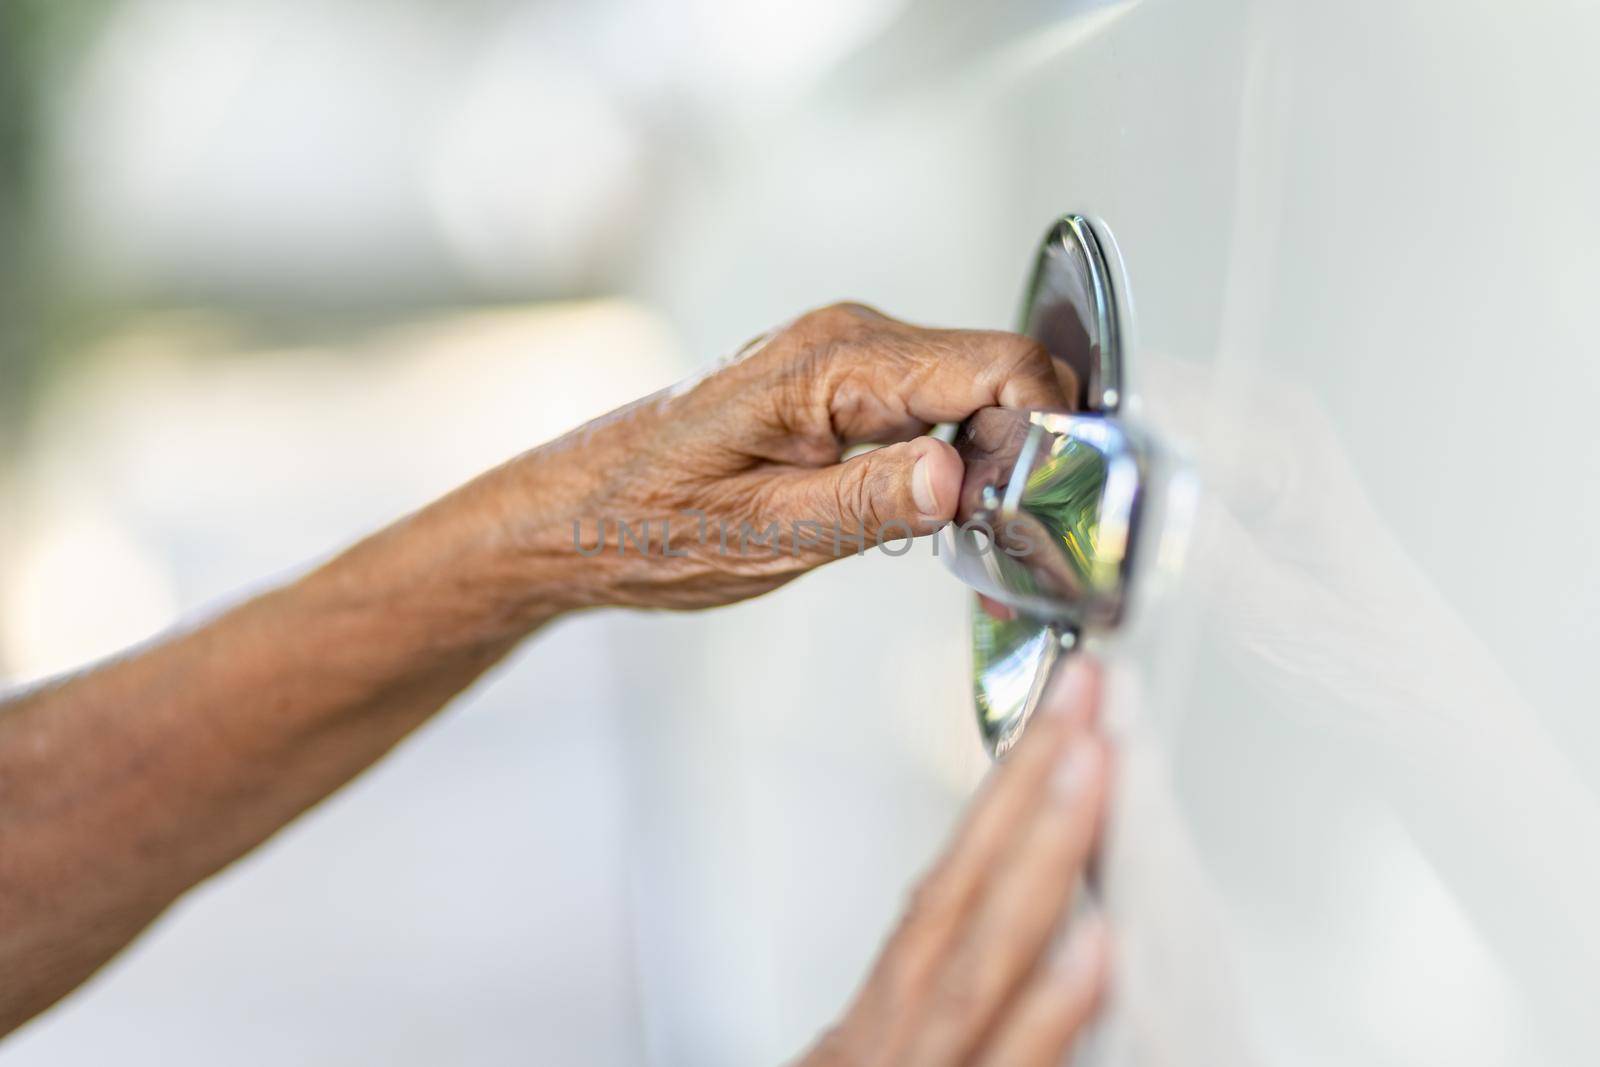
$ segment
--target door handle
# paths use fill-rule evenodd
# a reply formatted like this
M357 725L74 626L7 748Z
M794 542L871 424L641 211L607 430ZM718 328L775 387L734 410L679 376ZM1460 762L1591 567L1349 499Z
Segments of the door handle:
M1150 433L1125 416L1126 283L1106 256L1108 244L1085 216L1069 215L1056 222L1041 244L1023 304L1020 331L1040 342L1069 374L1057 374L1064 384L1074 384L1078 411L979 410L959 426L954 443L966 466L956 520L942 531L941 554L956 575L975 590L972 611L973 689L984 744L999 759L1018 740L1058 661L1086 636L1123 625L1156 540L1152 527L1166 524L1187 481L1180 466Z

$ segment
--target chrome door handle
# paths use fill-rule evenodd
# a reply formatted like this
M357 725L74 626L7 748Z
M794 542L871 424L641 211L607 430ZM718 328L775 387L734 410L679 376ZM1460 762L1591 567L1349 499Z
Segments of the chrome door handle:
M1058 659L1077 644L1081 634L1112 629L1124 621L1145 553L1153 550L1150 510L1178 484L1176 465L1150 434L1123 417L1127 299L1093 224L1083 216L1069 215L1057 222L1042 243L1024 301L1020 330L1043 344L1072 374L1061 379L1076 382L1078 411L979 410L958 428L955 444L966 466L957 518L942 534L941 553L954 573L975 590L973 613L974 695L985 745L998 759L1017 741Z

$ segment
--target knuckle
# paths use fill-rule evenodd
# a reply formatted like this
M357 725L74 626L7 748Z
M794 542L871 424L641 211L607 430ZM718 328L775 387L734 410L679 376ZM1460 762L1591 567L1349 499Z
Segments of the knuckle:
M852 474L846 473L834 480L832 487L833 492L832 509L847 533L854 524L853 520L858 512L859 503L856 492L851 488L854 478Z
M1007 377L1018 375L1040 375L1051 370L1052 358L1048 351L1040 342L1025 336L1014 334L1000 334L999 356L994 365L997 370Z
M1078 383L1075 371L1064 361L1055 360L1041 343L1023 335L997 332L993 334L995 355L986 369L985 384L996 392L997 398L1040 403L1055 396L1058 391L1076 393Z
M833 343L824 339L810 339L801 327L799 334L785 338L784 343L773 347L762 377L758 380L756 391L768 406L767 417L773 424L789 429L825 425L826 399L829 378L828 365L832 357Z
M829 338L853 338L873 329L887 318L866 304L850 301L839 301L816 308L802 315L797 322L810 336Z
M846 465L837 483L838 503L840 516L854 518L861 528L861 532L871 532L880 529L882 520L877 499L873 491L873 465L870 461Z
M852 305L846 302L835 302L811 310L802 315L799 322L813 329L824 332L839 330L854 323L856 316Z
M821 310L841 321L856 323L866 319L882 317L876 310L861 302L845 300L834 302L825 306Z
M1019 334L1013 334L1014 342L1018 347L1020 359L1045 364L1049 363L1052 357L1049 351L1043 343L1031 337Z

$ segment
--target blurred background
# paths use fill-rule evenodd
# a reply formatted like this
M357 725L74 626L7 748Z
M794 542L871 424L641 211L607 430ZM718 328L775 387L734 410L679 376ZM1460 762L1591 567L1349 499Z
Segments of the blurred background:
M863 53L936 64L963 32L956 6L881 0L643 0L416 2L393 0L7 0L0 11L0 679L10 686L75 668L288 575L479 470L689 372L802 309L848 295L938 322L1009 319L1035 219L996 277L851 254L919 221L922 174L988 191L1001 172L980 153L945 153L937 102L862 116L849 85L894 97L893 69L851 64ZM966 700L963 601L932 560L911 556L890 567L850 560L770 601L695 618L590 617L559 625L363 779L178 906L88 987L0 1047L5 1064L773 1062L795 1053L847 998L914 873L983 766ZM1022 6L992 47L1061 10Z

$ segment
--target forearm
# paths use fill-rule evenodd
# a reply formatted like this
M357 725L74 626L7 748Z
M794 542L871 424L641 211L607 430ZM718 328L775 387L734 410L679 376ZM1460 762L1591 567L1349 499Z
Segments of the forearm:
M243 854L377 759L534 629L581 595L568 561L530 550L500 512L540 504L525 487L527 460L500 470L367 540L299 581L263 594L204 625L0 705L0 1020L3 1034L63 995L124 945L185 890Z
M916 328L854 304L804 314L714 373L628 406L487 474L293 584L264 594L210 623L0 706L0 1034L17 1025L80 982L189 887L235 859L374 761L531 631L563 611L599 605L686 609L723 605L773 589L838 555L790 533L767 551L746 552L704 532L829 527L860 539L929 534L955 514L961 461L950 444L917 435L930 424L962 419L984 405L1058 408L1077 386L1038 346L1012 335ZM585 530L648 529L644 547L578 551L575 521ZM843 461L852 445L898 442Z

